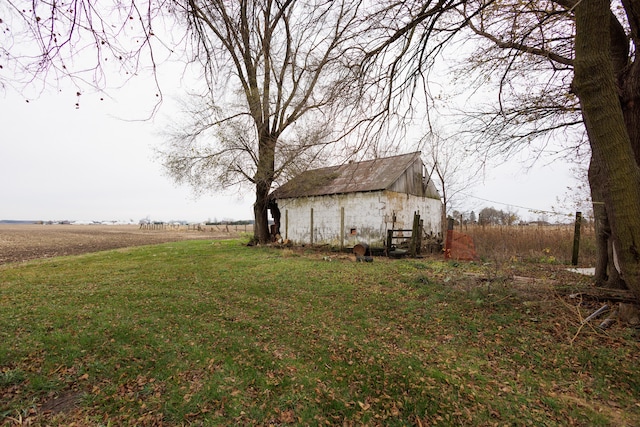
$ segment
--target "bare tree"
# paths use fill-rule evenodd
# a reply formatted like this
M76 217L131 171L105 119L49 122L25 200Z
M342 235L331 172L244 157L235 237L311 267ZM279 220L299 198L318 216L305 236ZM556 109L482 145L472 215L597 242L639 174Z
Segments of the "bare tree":
M577 98L570 89L573 73L573 19L566 7L553 1L533 2L520 2L514 1L486 7L481 2L468 2L461 12L468 20L469 36L476 46L461 64L461 79L474 82L479 89L488 85L497 88L491 94L492 100L479 106L477 111L464 111L465 125L474 129L483 129L482 135L476 134L474 140L485 150L490 150L492 154L509 154L523 148L534 148L547 152L552 149L548 143L551 139L557 142L555 150L563 150L573 157L578 147L585 142L584 129ZM536 142L540 143L538 147L531 147Z
M95 4L82 0L66 5L41 1L30 2L26 7L9 0L0 4L11 13L3 25L22 29L22 39L9 30L2 33L11 41L2 47L14 73L21 72L26 84L33 83L33 79L69 77L77 82L103 87L109 62L115 62L124 76L133 75L144 65L156 70L158 52L181 56L201 69L204 101L189 109L191 120L182 128L174 129L170 143L161 153L169 174L178 181L206 187L226 187L245 180L255 188L255 241L265 242L269 239L268 198L272 185L294 162L310 164L314 159L328 155L327 147L338 139L332 130L343 126L340 135L355 127L337 114L342 107L355 104L353 78L363 53L358 41L367 26L361 0L320 1L278 0L201 1L193 0L170 2L131 1ZM187 51L185 55L173 53L180 50Z
M13 86L19 93L29 89L37 95L49 85L56 85L62 80L70 80L79 90L88 88L102 90L109 86L119 86L131 79L145 68L149 68L153 79L156 65L176 48L180 50L180 39L168 40L176 15L171 2L117 1L96 3L85 0L78 0L70 3L35 0L30 2L9 0L1 0L0 8L0 87ZM154 31L154 27L161 31L161 35ZM162 97L158 91L158 100Z
M342 106L350 104L352 71L359 54L354 48L354 42L363 30L359 1L345 0L333 2L315 1L278 0L229 2L223 1L202 2L191 0L184 4L184 15L192 32L199 59L205 71L208 100L216 99L216 106L209 102L204 109L196 112L192 127L176 133L163 157L166 168L177 181L185 181L197 186L208 180L209 185L229 186L245 179L255 187L255 241L266 242L271 238L268 223L269 194L275 181L293 163L303 161L308 165L314 158L326 152L328 145L335 141L331 132Z
M551 210L559 215L567 215L567 218L572 218L574 213L578 211L582 213L582 218L588 221L594 221L593 203L591 197L591 190L589 185L588 172L587 168L582 165L573 165L571 169L571 173L574 180L573 184L566 187L565 193L561 196L556 198L556 206Z
M598 176L603 178L598 183L604 186L603 195L622 277L636 296L640 296L640 219L640 172L634 151L634 131L628 131L630 119L625 120L624 105L619 97L620 84L616 81L615 58L611 51L612 35L616 33L616 28L612 26L612 15L609 2L605 0L589 0L580 2L575 8L576 20L575 90L579 96L593 154L593 161L600 172ZM625 7L633 28L637 22L635 2L631 2ZM627 72L632 77L636 67L631 63ZM632 28L632 41L637 41L635 33L638 29ZM639 117L632 117L634 125ZM626 106L627 110L636 107ZM623 89L623 101L626 94Z
M504 52L504 55L474 55L481 58L499 58L488 62L492 65L500 64L499 108L483 116L496 141L503 141L496 146L508 149L530 144L533 139L542 135L552 135L556 141L569 141L563 148L581 160L581 145L585 139L583 111L578 102L579 91L573 80L575 61L574 57L575 29L573 12L578 2L568 1L548 1L546 2L502 4L500 15L484 13L470 23L470 28L488 42L487 52ZM616 83L630 144L635 153L636 163L639 159L638 112L633 100L637 95L637 66L628 41L635 47L635 28L630 23L635 21L635 8L632 3L623 4L615 13L609 9L607 22L600 22L609 29L608 52L611 73ZM614 263L613 248L616 239L609 222L612 207L610 202L609 173L599 165L595 154L589 162L589 179L594 207L598 245L598 261L596 267L596 283L614 287L625 286ZM531 78L532 70L544 78L541 82ZM522 87L519 93L513 88ZM549 150L544 143L542 149ZM591 140L591 150L595 141Z
M534 158L549 154L567 157L579 164L590 164L589 182L594 205L597 242L596 284L611 287L624 287L613 260L612 237L604 202L604 190L595 163L589 160L590 151L578 98L572 89L574 58L574 40L575 28L571 3L550 1L521 3L513 1L502 4L498 15L493 9L485 9L469 22L469 27L479 46L467 60L474 66L460 65L464 78L490 76L491 82L497 88L495 101L486 103L477 112L464 111L463 116L478 150L509 158L510 154L524 148L531 150Z
M426 16L420 13L425 8L422 2L404 1L400 7L409 18L375 49L371 51L371 58L395 54L398 60L412 63L410 72L398 73L391 67L387 67L387 78L403 85L406 93L412 93L412 82L422 80L434 57L442 48L442 41L451 37L451 30L466 29L490 42L485 55L476 54L478 65L503 64L502 71L499 75L499 99L493 112L476 116L485 134L504 144L493 145L507 152L524 143L529 144L538 136L558 131L565 132L568 126L586 127L593 156L590 177L594 201L604 201L605 211L611 225L611 234L617 252L626 252L618 257L623 279L640 300L640 271L635 242L640 239L637 234L640 220L629 213L635 208L637 185L634 180L640 138L638 90L640 80L636 76L640 73L635 54L638 38L638 8L634 1L619 3L614 14L607 0L556 0L543 2L445 2L440 4L440 10L449 10L445 15L433 14ZM590 116L599 118L598 125L619 126L619 115L598 115L595 110L587 111L585 101L594 101L593 93L584 89L595 85L586 82L602 77L603 72L610 73L599 94L603 101L614 95L622 112L625 138L620 138L620 150L603 149L605 142L611 143L612 137L600 137ZM591 43L582 52L585 58L594 60L594 49L600 55L598 72L588 71L578 79L577 62L580 58L576 51L581 27L583 40L593 41L594 34L608 34L597 43ZM600 12L582 22L584 26L574 25L574 13L592 7ZM599 105L600 111L611 111L612 105ZM521 81L528 83L520 93L517 88ZM553 93L554 97L545 97L545 93ZM632 165L626 164L636 156ZM531 79L538 72L541 77ZM524 80L513 80L514 75ZM535 92L530 87L540 87ZM389 62L387 57L381 63Z
M452 214L453 209L455 209L461 198L461 193L469 191L476 182L477 176L481 169L479 162L475 161L475 157L466 151L456 140L454 136L442 136L438 133L431 133L422 138L423 153L428 171L437 184L443 204L442 218L443 236L446 232L447 216Z

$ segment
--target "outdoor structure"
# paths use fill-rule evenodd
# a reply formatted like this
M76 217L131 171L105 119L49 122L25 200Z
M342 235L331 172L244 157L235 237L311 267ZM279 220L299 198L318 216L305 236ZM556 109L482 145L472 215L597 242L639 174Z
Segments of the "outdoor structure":
M416 212L421 217L424 231L428 234L439 235L441 231L442 204L437 189L425 172L425 167L418 152L408 154L306 171L286 183L270 194L270 207L274 220L273 233L296 244L326 244L337 247L351 247L359 243L365 243L372 247L384 247L388 231L394 229L411 229Z

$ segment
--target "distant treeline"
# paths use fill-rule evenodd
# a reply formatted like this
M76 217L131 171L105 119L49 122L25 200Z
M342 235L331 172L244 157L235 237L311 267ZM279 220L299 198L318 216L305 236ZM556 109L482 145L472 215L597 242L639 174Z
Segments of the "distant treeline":
M542 211L538 212L538 218L535 220L523 220L516 212L509 210L505 211L497 209L493 207L485 207L476 214L476 211L462 212L455 209L450 216L454 221L454 226L475 224L480 225L502 225L506 226L517 225L523 226L528 225L536 225L540 226L572 223L574 217L570 215L555 214L551 212ZM554 222L549 222L548 214L555 218ZM589 218L583 217L583 221L589 221Z

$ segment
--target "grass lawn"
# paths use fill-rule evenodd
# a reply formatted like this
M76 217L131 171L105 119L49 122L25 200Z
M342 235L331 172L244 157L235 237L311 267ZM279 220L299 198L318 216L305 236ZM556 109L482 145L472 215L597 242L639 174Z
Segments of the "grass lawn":
M556 273L528 264L526 273L540 278L533 284L520 284L510 279L518 267L446 262L439 259L393 260L378 258L372 263L355 263L349 256L306 251L246 247L239 241L188 241L0 266L0 425L161 425L531 425L640 426L640 348L635 330L617 325L605 332L579 322L595 308L557 295L558 286L580 288L588 281L580 277L551 281Z

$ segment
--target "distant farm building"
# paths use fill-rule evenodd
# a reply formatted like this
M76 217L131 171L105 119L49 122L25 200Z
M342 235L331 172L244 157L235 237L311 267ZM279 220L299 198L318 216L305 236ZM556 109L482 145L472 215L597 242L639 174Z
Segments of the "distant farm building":
M270 208L275 221L274 231L295 244L326 244L337 247L350 247L360 243L381 247L386 243L388 229L411 229L415 212L421 216L424 233L438 235L441 231L442 204L437 189L428 176L419 152L408 154L306 171L275 190L270 197Z

